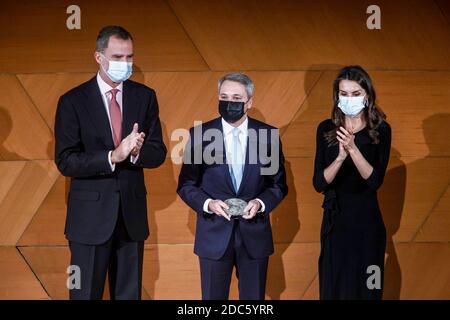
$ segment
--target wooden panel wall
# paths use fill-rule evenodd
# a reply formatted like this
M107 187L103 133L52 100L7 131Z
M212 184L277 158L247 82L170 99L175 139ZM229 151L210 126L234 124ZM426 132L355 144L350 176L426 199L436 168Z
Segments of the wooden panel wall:
M317 261L320 249L319 236L322 196L314 191L311 183L316 125L330 114L331 86L338 69L347 64L360 64L369 70L377 90L379 102L393 129L392 154L385 182L378 195L388 233L386 260L385 299L450 299L450 146L448 130L450 125L450 8L446 0L378 1L382 16L382 30L366 29L366 8L372 2L356 0L334 1L257 0L241 1L176 0L128 1L126 6L120 6L118 1L77 1L81 9L81 30L70 31L65 26L67 1L18 1L4 3L0 12L0 221L0 299L65 299L69 296L65 286L70 254L63 233L69 180L59 174L53 162L53 126L57 100L61 94L93 76L96 70L93 54L97 32L105 24L121 24L135 37L135 73L132 78L157 90L165 141L172 151L177 142L169 139L176 128L190 128L195 120L208 120L217 116L217 78L230 71L246 71L255 81L255 103L250 115L280 128L287 161L286 166L290 193L272 215L276 251L270 260L267 294L268 299L318 299ZM163 167L145 172L149 194L148 203L151 234L146 243L143 298L148 299L199 299L200 295L198 260L192 251L195 229L195 214L175 194L180 166L173 164L170 153ZM231 297L237 299L237 282L233 279Z

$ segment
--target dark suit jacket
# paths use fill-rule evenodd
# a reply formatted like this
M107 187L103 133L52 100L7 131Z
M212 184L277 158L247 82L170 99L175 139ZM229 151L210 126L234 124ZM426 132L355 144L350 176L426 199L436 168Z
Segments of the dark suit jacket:
M95 77L62 95L59 100L55 119L55 162L60 172L71 179L65 230L66 238L72 241L88 244L100 244L108 240L115 228L120 201L127 230L132 240L144 241L149 235L147 216L146 191L144 180L143 168L156 168L164 162L167 151L162 139L158 104L154 90L138 83L128 80L123 83L122 139L130 133L135 122L139 124L139 130L146 134L145 141L136 164L132 164L129 159L117 164L113 173L108 160L108 151L115 150L109 121L97 82Z
M191 164L184 162L180 173L177 192L180 196L197 214L197 219L194 252L201 257L218 260L222 257L228 245L232 232L233 223L222 217L204 212L203 207L204 203L208 198L224 200L237 197L247 201L257 198L261 199L265 205L265 213L258 213L256 217L250 220L241 219L239 225L244 243L249 254L254 258L262 258L271 255L274 249L269 214L281 201L286 195L288 190L284 165L284 158L280 142L279 154L280 164L277 172L273 175L260 175L260 168L266 166L259 161L255 164L249 164L249 149L253 144L247 142L247 153L242 182L237 194L234 190L226 158L225 152L220 156L224 159L222 164L207 164L203 161L199 164L194 164L194 151L199 148L203 151L211 142L203 142L199 145L191 142L194 128L191 128L190 134L191 138L187 145L185 160L190 158ZM275 129L275 128L252 118L248 118L248 129ZM222 131L221 117L202 124L202 131L213 128ZM267 149L270 153L270 138L267 138ZM258 140L255 147L259 149L262 142Z

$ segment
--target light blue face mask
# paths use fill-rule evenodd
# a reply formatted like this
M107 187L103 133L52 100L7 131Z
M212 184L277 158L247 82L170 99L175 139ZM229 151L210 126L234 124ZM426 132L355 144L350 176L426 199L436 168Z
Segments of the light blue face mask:
M102 54L103 57L107 60L108 60L109 64L108 70L106 70L101 66L110 79L114 82L119 83L124 81L128 79L132 74L132 62L120 61L113 61L109 60Z
M365 107L365 103L364 100L365 96L348 97L339 95L339 100L338 107L344 114L348 116L353 117L357 116Z

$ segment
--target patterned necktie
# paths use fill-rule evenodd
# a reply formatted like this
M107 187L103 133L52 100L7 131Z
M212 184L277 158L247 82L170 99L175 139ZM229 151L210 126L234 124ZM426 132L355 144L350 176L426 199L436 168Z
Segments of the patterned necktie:
M121 142L122 130L122 117L120 107L116 99L116 95L119 90L117 89L113 89L109 91L111 94L111 99L109 105L109 109L112 128L114 144L116 148Z
M232 132L233 136L232 147L232 154L231 173L232 181L236 192L238 192L242 180L243 170L243 165L242 146L239 137L240 130L238 128L234 128Z

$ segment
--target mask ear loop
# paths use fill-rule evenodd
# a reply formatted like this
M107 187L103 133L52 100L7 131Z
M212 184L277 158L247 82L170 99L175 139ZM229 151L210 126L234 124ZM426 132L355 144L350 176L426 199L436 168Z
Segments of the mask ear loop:
M244 104L244 109L246 104L247 106L247 103L253 98L251 97L249 98L248 99ZM248 111L245 112L246 114L247 112ZM248 110L248 108L246 109Z
M108 61L108 67L109 65L109 61L103 53L99 52L100 55L107 61ZM102 64L100 64L102 69L104 72L105 73L107 73L107 69L106 71Z
M247 104L250 100L252 97L248 98L248 99L244 104L244 110L245 110L244 115L248 113L248 106L246 111L245 109L245 104L246 106Z

